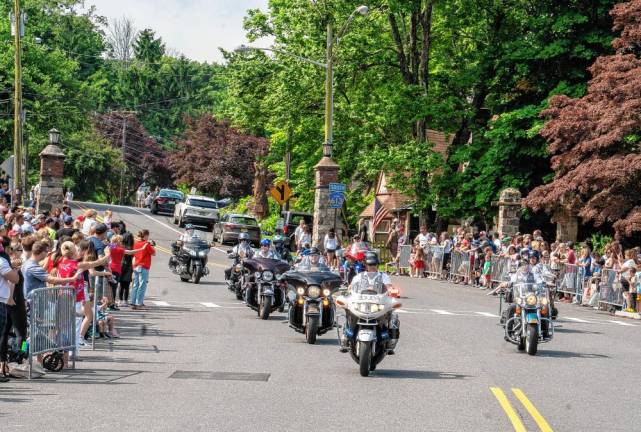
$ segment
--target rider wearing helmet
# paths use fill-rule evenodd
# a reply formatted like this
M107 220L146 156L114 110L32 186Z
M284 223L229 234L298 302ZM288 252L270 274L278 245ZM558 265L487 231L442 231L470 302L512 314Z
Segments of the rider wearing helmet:
M271 249L271 241L268 239L263 239L260 243L260 248L257 254L256 255L257 258L261 258L274 259L274 254L272 250Z
M285 239L280 235L275 235L272 241L274 248L274 252L275 258L280 259L286 262L291 263L292 259L289 250L285 245Z
M239 243L233 248L232 253L236 255L242 259L245 258L251 258L254 256L254 252L251 246L250 242L250 238L248 233L240 233L238 237ZM233 269L233 266L225 269L225 280L229 280L231 277L231 273Z
M191 239L199 238L198 234L195 232L194 227L192 224L187 224L185 227L185 232L181 235L180 240L180 241L185 242L189 242L193 240Z
M308 252L309 257L311 265L313 266L324 265L325 261L323 257L321 256L320 251L317 247L311 247Z
M365 271L359 273L353 278L349 287L349 291L354 292L360 292L366 290L373 290L381 294L387 293L392 287L391 279L388 274L379 271L378 267L380 263L378 256L375 252L367 251L364 258L366 267ZM400 327L400 322L396 313L391 313L387 323L381 323L383 327L395 330L393 339L397 341ZM358 318L346 311L346 327L355 328L358 320ZM341 346L340 350L344 352L348 349L347 339L344 332L341 336ZM397 344L394 342L388 352L389 355L395 354L393 348Z

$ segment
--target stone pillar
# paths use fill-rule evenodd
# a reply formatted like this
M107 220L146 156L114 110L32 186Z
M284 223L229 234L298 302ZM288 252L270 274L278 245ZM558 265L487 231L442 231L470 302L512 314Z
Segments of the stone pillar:
M315 194L314 217L312 240L312 245L322 248L323 239L328 230L334 226L334 215L337 214L336 223L336 232L340 235L342 224L341 211L329 208L329 184L338 182L339 165L334 162L330 157L323 157L315 167Z
M565 208L561 208L557 210L553 216L552 221L556 223L556 241L558 242L562 241L565 242L569 241L576 242L578 234L578 218L576 214Z
M40 186L37 198L37 213L41 213L44 211L49 211L55 207L62 207L64 198L63 192L64 160L65 156L61 149L56 145L50 143L40 154L41 161L40 178Z
M500 238L507 236L513 237L519 230L521 202L521 194L517 189L507 188L501 192L498 204L499 209L498 216L498 221L497 228Z

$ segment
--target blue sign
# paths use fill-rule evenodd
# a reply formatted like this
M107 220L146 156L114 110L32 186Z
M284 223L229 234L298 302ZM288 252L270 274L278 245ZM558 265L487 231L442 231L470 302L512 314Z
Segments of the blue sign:
M331 192L329 196L329 208L336 209L341 209L345 200L344 194L341 192Z
M336 192L345 193L346 191L346 186L345 184L337 183L330 183L329 186L329 191L332 192Z

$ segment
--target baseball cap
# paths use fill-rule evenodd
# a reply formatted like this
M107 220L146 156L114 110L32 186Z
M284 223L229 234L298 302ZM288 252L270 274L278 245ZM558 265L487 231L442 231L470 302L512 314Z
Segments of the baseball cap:
M97 225L96 226L95 230L96 234L102 234L108 231L108 228L106 224L102 223L101 223Z
M18 231L11 229L13 230L11 230L6 234L10 237L15 237L19 235Z
M63 220L63 221L65 224L69 224L73 223L73 219L74 220L72 216L66 215Z
M23 215L23 219L26 221L30 221L32 219L32 215L28 212L25 212Z

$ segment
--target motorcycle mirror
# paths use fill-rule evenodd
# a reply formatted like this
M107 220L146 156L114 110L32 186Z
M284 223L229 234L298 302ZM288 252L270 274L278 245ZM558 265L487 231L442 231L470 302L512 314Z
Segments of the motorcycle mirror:
M233 252L233 250L227 250L226 253L228 254L232 254Z

